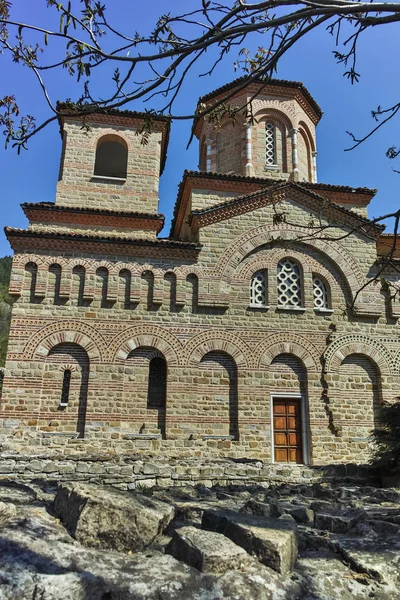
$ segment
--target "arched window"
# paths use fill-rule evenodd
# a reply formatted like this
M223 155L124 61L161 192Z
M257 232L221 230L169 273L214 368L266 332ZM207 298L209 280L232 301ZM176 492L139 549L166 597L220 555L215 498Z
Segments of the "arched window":
M126 179L127 175L127 170L128 150L125 142L117 136L105 136L99 140L96 151L94 174L95 176L119 178Z
M85 278L86 272L83 266L78 265L78 266L73 267L72 273L73 275L73 286L74 294L76 294L77 306L84 306L84 298Z
M30 274L28 277L30 276L29 291L29 303L35 303L36 295L36 290L37 278L38 268L36 263L30 262L25 265L25 272Z
M55 263L50 265L49 269L50 279L50 284L52 288L53 296L53 301L55 305L60 304L60 291L61 281L62 269L60 265Z
M101 292L100 308L108 308L109 306L107 298L108 296L108 271L106 267L101 267L97 269L96 273L99 291Z
M294 262L287 258L284 258L278 263L277 274L278 305L282 307L300 307L302 303L301 282L301 275L299 266Z
M266 145L265 147L266 151L266 166L272 166L277 164L276 156L276 143L275 126L270 122L266 122L265 128L266 140L265 139Z
M60 405L60 407L65 407L68 405L70 388L71 376L71 370L67 368L64 372L62 387Z
M267 305L267 274L265 270L260 270L254 274L251 280L250 287L250 307L262 307Z
M150 362L149 367L148 392L148 408L161 408L165 407L166 401L167 371L166 361L161 357L153 357Z
M329 309L329 299L328 288L325 282L320 278L314 275L313 278L313 287L314 309Z
M122 269L119 274L120 280L120 284L123 291L123 302L125 309L129 309L131 304L131 289L132 277L131 272L127 269Z

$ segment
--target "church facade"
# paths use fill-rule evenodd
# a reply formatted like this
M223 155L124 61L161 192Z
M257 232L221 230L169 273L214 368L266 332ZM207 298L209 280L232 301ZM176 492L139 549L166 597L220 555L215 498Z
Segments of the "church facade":
M155 116L145 145L141 141L144 114L129 111L101 113L85 118L89 128L65 105L59 105L63 145L56 201L21 204L30 224L26 230L5 228L14 253L10 291L15 298L0 408L0 438L3 449L24 452L48 451L58 455L89 452L157 454L174 457L248 457L274 462L317 464L366 461L380 403L395 399L400 390L400 305L374 281L395 239L367 218L367 208L376 190L317 183L315 129L323 113L302 83L274 80L245 87L240 79L199 99L202 105L224 99L243 109L235 122L226 118L218 127L206 118L198 118L192 128L199 142L199 171L185 171L180 185L169 237L158 237L165 220L158 212L158 183L165 163L169 136L169 121ZM400 283L400 276L387 270L384 277ZM251 117L244 109L251 104Z

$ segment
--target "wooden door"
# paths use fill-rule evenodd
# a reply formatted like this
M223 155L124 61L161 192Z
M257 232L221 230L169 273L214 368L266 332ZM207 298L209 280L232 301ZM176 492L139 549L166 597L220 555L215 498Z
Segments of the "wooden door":
M274 399L273 404L274 449L275 462L298 463L303 463L302 423L301 420L301 399L282 398L284 399Z

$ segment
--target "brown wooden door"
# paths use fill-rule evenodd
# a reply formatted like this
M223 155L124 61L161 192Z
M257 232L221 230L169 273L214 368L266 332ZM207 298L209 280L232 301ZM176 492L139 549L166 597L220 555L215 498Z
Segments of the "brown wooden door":
M283 398L285 399L274 399L273 404L274 447L274 456L276 462L298 463L303 463L302 425L301 420L301 399Z

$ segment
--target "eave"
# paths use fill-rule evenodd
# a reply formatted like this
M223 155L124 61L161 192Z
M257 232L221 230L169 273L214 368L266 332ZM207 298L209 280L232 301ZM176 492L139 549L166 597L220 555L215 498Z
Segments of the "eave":
M108 254L137 257L148 257L153 256L167 258L187 258L195 260L201 249L201 245L189 242L177 241L163 238L154 240L140 239L129 239L116 236L92 236L87 234L42 232L5 227L5 234L14 252L26 253L35 252L65 252L69 253L78 252L89 254Z
M399 235L391 234L381 234L377 240L377 254L379 258L398 260L400 260L400 239Z
M53 203L46 203L23 203L21 206L26 216L30 222L37 222L78 225L108 227L133 230L149 230L159 233L163 227L164 223L164 215L158 214L118 211L102 209L81 208L58 206Z

